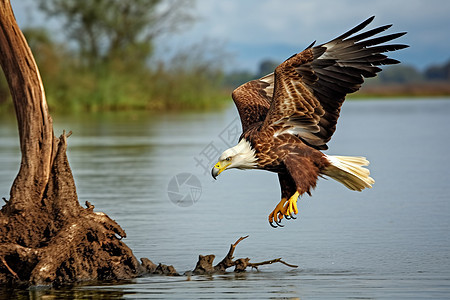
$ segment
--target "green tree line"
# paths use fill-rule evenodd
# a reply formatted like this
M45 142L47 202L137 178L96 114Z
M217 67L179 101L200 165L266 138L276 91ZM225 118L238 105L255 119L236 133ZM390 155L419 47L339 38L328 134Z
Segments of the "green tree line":
M196 20L192 8L193 2L184 0L102 0L90 1L68 0L37 0L40 10L50 18L57 18L63 28L25 28L23 31L33 52L42 76L50 109L54 111L86 111L130 109L163 110L192 109L204 109L220 105L226 97L222 91L223 74L221 60L205 53L211 49L204 45L192 46L181 50L165 61L155 61L153 57L156 38L178 32ZM12 105L9 99L9 91L4 78L0 78L0 108L9 110ZM63 38L58 40L53 38L55 32L63 32Z

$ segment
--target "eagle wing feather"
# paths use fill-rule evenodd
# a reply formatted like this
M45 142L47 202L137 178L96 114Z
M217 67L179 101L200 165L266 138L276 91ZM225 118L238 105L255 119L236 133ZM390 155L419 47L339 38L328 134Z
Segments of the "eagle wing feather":
M242 125L243 133L253 124L259 122L263 122L265 119L273 98L274 80L274 75L271 73L259 79L250 81L240 86L233 91L232 96L234 102L238 110Z
M269 74L257 80L250 81L233 91L233 99L239 111L244 132L253 124L257 122L264 122L261 130L276 126L275 135L285 133L295 134L310 145L318 149L328 149L326 143L330 140L335 131L341 108L347 94L357 91L366 78L373 77L380 71L379 65L397 64L397 60L389 58L381 53L402 49L409 46L400 44L379 45L402 36L405 32L391 34L379 37L372 37L388 29L392 26L386 25L354 35L366 27L375 17L371 17L357 26L338 37L324 44L313 47L313 45L301 52L291 57L277 67L274 73Z

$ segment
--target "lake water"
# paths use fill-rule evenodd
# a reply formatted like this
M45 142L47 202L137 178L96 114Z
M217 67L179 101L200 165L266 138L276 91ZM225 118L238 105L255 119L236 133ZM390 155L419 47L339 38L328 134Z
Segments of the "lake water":
M255 262L281 257L287 262L300 266L295 270L281 264L262 266L259 271L211 276L174 277L152 276L124 282L99 285L82 285L67 289L33 289L26 291L0 291L4 297L59 299L147 299L158 298L203 299L211 298L224 299L240 298L251 299L450 299L450 293L450 132L450 101L446 99L418 99L414 100L351 101L345 102L337 130L326 153L340 155L365 155L371 162L370 169L376 182L373 189L360 193L351 191L335 181L321 179L312 197L306 196L299 201L298 220L284 221L285 228L272 229L266 219L278 202L280 195L277 176L268 172L231 170L223 173L214 182L209 171L217 156L215 152L223 149L236 137L235 126L240 126L233 106L224 112L173 114L123 113L91 114L76 117L54 116L55 132L59 135L63 129L72 130L68 153L75 178L80 202L91 201L97 211L103 211L118 222L127 233L125 241L137 257L147 257L156 263L172 264L181 273L194 268L199 254L216 254L216 264L240 236L249 235L236 249L235 257L249 257ZM8 197L10 187L19 167L18 137L14 118L3 116L0 123L0 197ZM173 178L182 173L192 174L192 190L182 184L179 189ZM177 196L192 196L177 204Z

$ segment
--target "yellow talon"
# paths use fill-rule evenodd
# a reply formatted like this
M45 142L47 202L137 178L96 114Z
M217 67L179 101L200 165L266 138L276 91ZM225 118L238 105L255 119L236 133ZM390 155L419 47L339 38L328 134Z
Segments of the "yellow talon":
M275 219L275 222L280 222L283 217L284 206L287 200L286 198L282 198L273 211L269 215L269 222L272 223Z
M293 215L298 213L297 202L299 196L299 192L295 192L288 200L286 198L282 198L273 211L269 214L268 218L269 222L272 227L276 227L280 226L283 227L283 225L277 223L279 223L286 216L293 216ZM271 223L275 222L279 226L276 226Z
M290 197L283 209L283 214L286 215L291 215L296 214L298 213L297 202L299 196L299 192L297 191L296 190L295 194Z

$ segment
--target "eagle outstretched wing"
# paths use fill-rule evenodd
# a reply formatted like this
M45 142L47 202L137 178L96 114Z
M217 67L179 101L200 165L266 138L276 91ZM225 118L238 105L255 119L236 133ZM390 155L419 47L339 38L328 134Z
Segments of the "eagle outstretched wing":
M258 80L251 81L236 89L232 94L240 115L244 132L248 126L255 122L264 121L261 130L270 128L275 129L275 134L289 133L296 135L308 144L318 149L327 149L327 143L335 131L341 107L347 94L357 91L366 77L373 77L382 70L377 66L399 63L381 53L402 49L409 46L400 44L381 45L405 34L405 32L386 35L379 37L373 37L389 28L393 25L386 25L355 35L375 19L371 17L359 25L329 42L315 47L312 45L305 50L291 57L277 67L274 74L270 74Z

